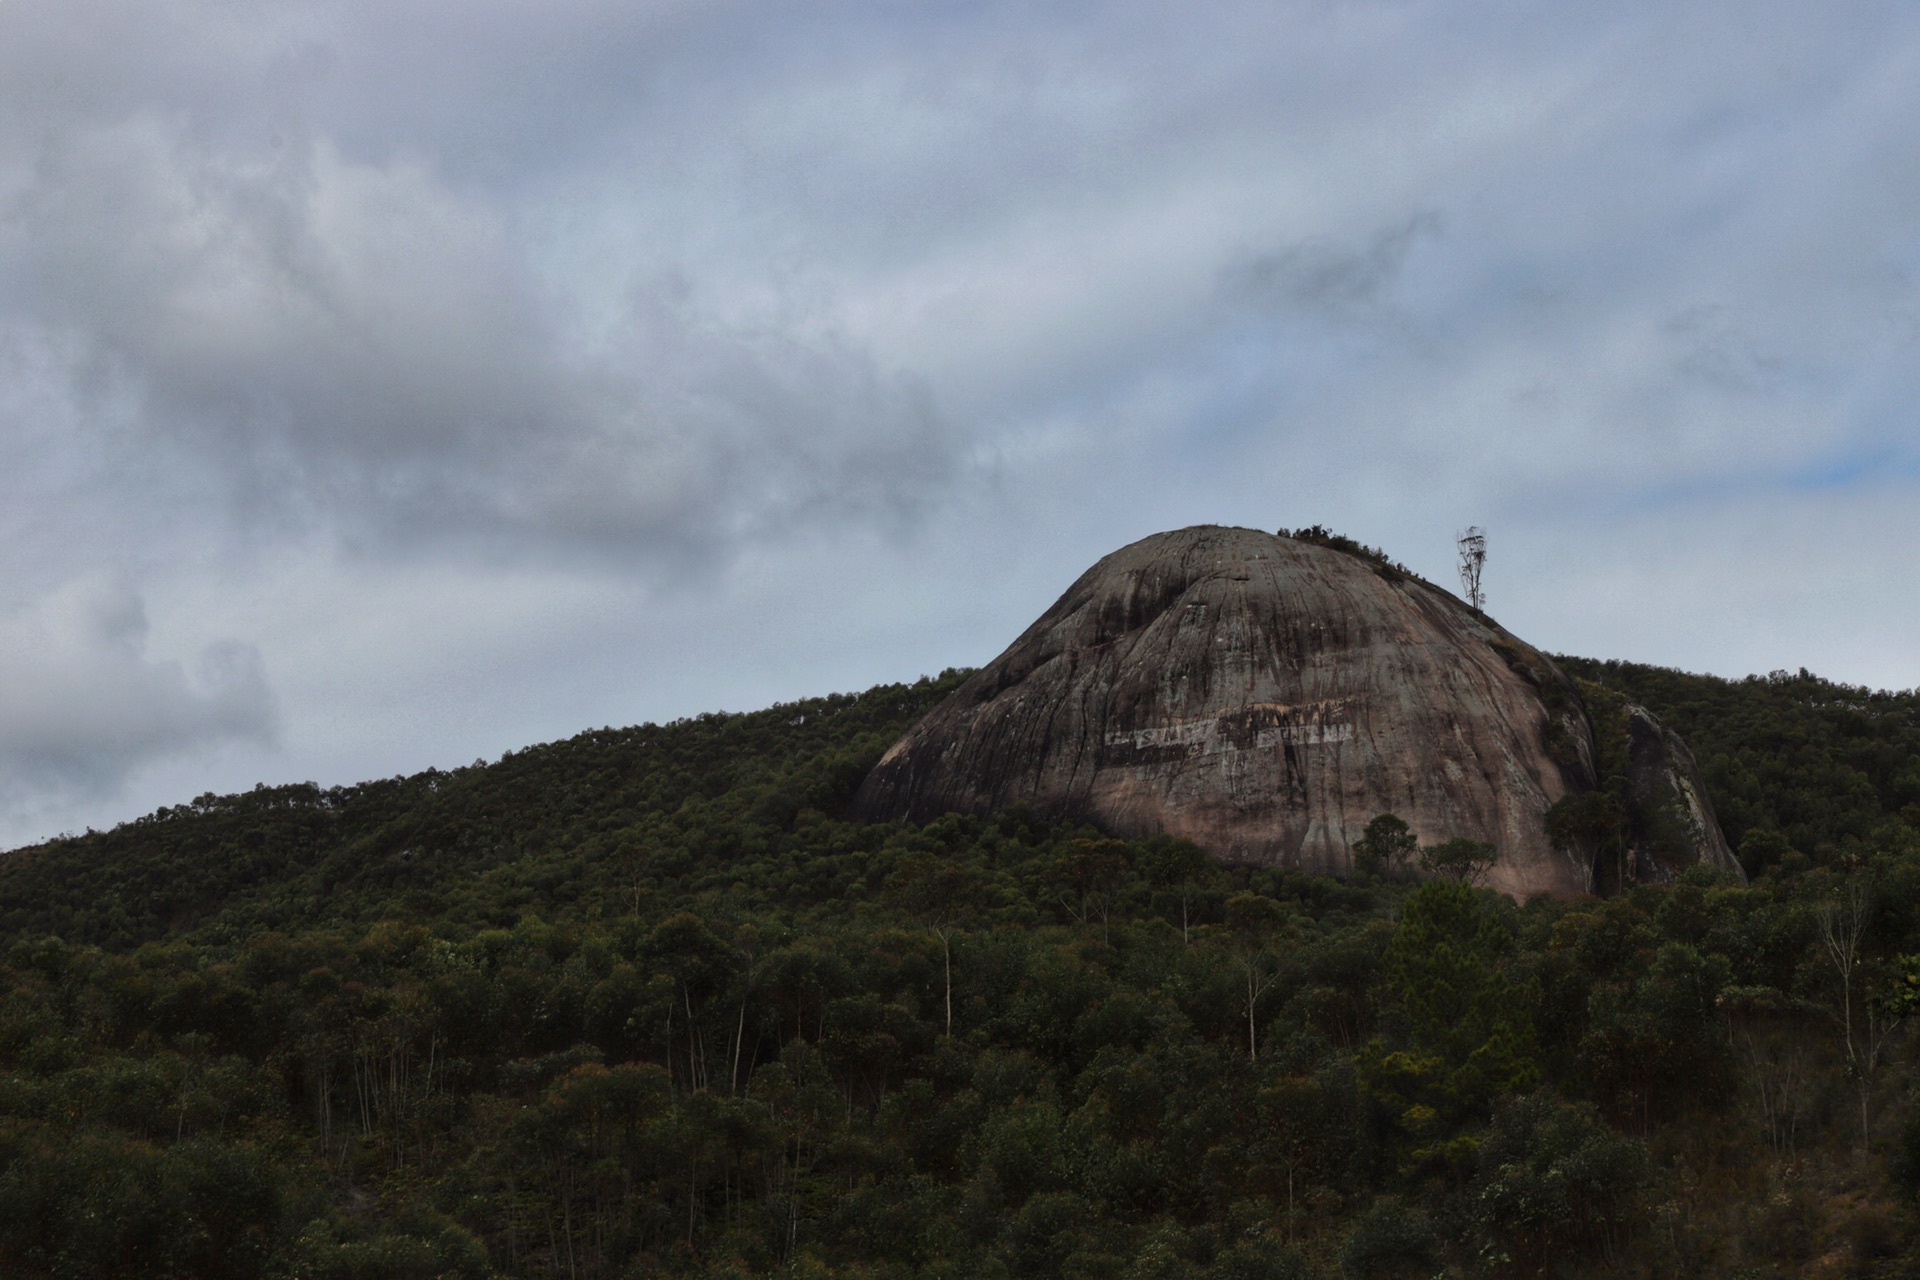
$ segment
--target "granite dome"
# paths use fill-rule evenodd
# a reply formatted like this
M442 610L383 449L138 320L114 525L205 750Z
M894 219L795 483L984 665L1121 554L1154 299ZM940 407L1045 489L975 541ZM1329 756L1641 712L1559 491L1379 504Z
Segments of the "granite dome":
M1596 887L1591 856L1554 850L1545 835L1543 815L1558 799L1596 787L1594 733L1576 688L1549 659L1438 587L1372 559L1321 544L1248 529L1202 526L1151 536L1102 558L1012 644L892 747L864 781L854 805L864 817L924 820L945 811L988 813L1017 803L1126 836L1176 834L1230 861L1282 863L1333 875L1351 871L1351 845L1374 814L1396 812L1428 843L1460 835L1492 842L1501 853L1489 883L1513 895L1584 893ZM1736 871L1683 745L1647 766L1670 776L1699 836L1694 854ZM1644 860L1639 874L1659 877L1672 869Z

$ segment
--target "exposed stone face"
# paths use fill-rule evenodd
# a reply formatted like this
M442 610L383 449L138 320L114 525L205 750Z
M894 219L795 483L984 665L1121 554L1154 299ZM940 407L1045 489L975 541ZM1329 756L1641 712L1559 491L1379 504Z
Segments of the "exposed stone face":
M1688 866L1701 862L1744 879L1744 872L1722 833L1694 759L1685 742L1641 706L1628 705L1629 766L1627 776L1627 806L1630 816L1629 847L1633 879L1644 882L1670 882Z
M988 813L1021 802L1055 818L1089 821L1120 836L1173 833L1228 861L1288 864L1332 875L1351 871L1351 845L1374 814L1396 812L1426 844L1461 835L1493 842L1502 854L1489 883L1514 895L1586 893L1593 869L1581 857L1556 853L1545 839L1542 814L1566 793L1594 787L1593 738L1574 688L1548 659L1437 587L1350 554L1254 530L1202 526L1149 537L1100 560L999 657L972 677L888 752L855 796L862 816L923 821L945 811Z

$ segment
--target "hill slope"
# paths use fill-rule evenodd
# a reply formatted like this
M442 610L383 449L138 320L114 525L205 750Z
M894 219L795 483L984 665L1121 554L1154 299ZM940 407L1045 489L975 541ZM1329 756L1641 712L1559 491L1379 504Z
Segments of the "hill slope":
M1890 692L1832 683L1803 670L1728 680L1639 664L1561 656L1557 660L1570 674L1610 688L1651 709L1690 743L1710 791L1724 832L1751 874L1758 874L1794 850L1821 862L1868 853L1874 846L1899 846L1920 824L1920 691Z
M373 921L394 914L473 927L514 921L522 911L615 911L631 894L633 873L661 875L689 865L714 870L755 854L802 809L837 809L884 747L958 681L953 672L936 679L787 704L744 715L710 714L668 725L600 730L506 755L499 762L325 789L306 783L198 799L113 829L16 851L0 861L0 932L49 933L118 950L166 935L236 941L266 930Z
M483 766L340 789L284 788L202 800L123 827L0 858L0 1272L18 1277L973 1276L1652 1275L1914 1274L1920 1138L1911 1049L1899 1028L1920 974L1920 698L1853 691L1805 676L1739 682L1563 658L1570 674L1647 705L1688 735L1756 880L1745 888L1700 873L1604 901L1514 903L1455 883L1338 882L1274 868L1220 867L1175 840L1122 841L1019 811L912 826L850 822L841 808L868 762L962 676L672 725L596 731ZM1826 936L1852 938L1853 967L1835 969Z

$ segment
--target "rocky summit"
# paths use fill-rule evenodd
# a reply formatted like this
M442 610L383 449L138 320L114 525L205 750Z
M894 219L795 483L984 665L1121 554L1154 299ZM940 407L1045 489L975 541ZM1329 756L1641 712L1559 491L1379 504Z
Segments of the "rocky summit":
M1638 706L1616 730L1631 764L1623 834L1558 850L1546 835L1545 813L1560 799L1600 788L1596 762L1605 754L1581 691L1547 658L1447 592L1351 545L1207 525L1148 537L1101 559L997 659L974 675L891 748L860 787L854 806L863 817L924 821L946 811L988 813L1019 804L1131 838L1161 833L1189 839L1223 860L1283 864L1340 876L1353 871L1352 846L1374 815L1396 813L1428 845L1459 836L1492 843L1499 854L1487 882L1510 895L1579 895L1642 879L1668 879L1695 860L1738 874L1686 746Z

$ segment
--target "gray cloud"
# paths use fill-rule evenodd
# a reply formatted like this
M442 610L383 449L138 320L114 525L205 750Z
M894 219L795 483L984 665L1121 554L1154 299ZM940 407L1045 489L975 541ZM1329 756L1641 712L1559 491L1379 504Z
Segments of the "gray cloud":
M1695 379L1721 390L1733 392L1761 391L1782 373L1783 360L1762 351L1751 337L1740 330L1720 306L1701 306L1686 308L1668 319L1663 327L1679 346L1676 371L1684 377Z
M1342 323L1381 319L1390 312L1389 294L1419 239L1440 234L1442 219L1434 212L1424 210L1396 226L1377 232L1361 244L1347 243L1330 236L1314 236L1273 252L1240 256L1223 268L1220 275L1223 291L1234 300L1269 308L1299 308Z
M1195 519L1341 527L1446 580L1455 527L1492 526L1498 607L1552 645L1728 670L1774 652L1748 637L1780 628L1759 541L1701 532L1777 521L1841 534L1865 581L1899 579L1908 552L1890 514L1914 493L1911 407L1920 401L1920 165L1909 137L1920 97L1920 17L1900 3L1613 6L1547 10L1424 0L1308 5L808 5L551 3L7 0L0 5L0 599L50 600L59 584L112 564L154 612L157 650L189 655L238 635L257 647L285 703L278 756L216 730L149 737L127 785L155 803L272 773L336 781L495 751L604 717L670 715L893 678L986 656L1091 560L1128 538ZM1792 641L1845 678L1912 684L1893 659L1920 616L1886 590L1823 595ZM1710 621L1596 605L1569 585L1595 574L1626 597L1685 601L1717 582ZM1605 546L1661 547L1680 528L1707 551L1637 555L1623 579ZM180 675L204 704L222 684Z
M205 646L190 668L176 661L152 659L147 652L148 623L142 598L122 579L96 577L76 581L28 607L0 617L0 813L81 797L112 797L135 771L158 760L235 741L271 746L277 726L276 707L257 652L245 644L225 642Z
M908 518L916 504L937 498L958 472L954 441L923 381L883 370L846 336L728 323L660 285L635 284L627 308L594 343L564 348L496 210L452 191L419 162L353 163L322 138L249 159L209 150L153 112L67 135L40 157L40 181L13 203L4 225L16 282L14 324L58 336L74 354L67 372L74 395L97 419L108 402L132 404L137 447L196 450L203 465L230 475L235 499L250 516L392 540L457 536L598 541L634 549L701 551L810 519Z

